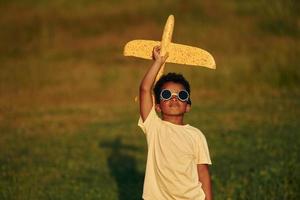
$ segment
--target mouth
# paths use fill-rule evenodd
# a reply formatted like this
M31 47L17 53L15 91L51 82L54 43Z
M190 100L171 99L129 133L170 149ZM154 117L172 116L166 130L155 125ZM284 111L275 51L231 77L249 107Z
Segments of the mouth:
M176 108L180 106L179 103L170 103L169 107L173 108L174 106Z

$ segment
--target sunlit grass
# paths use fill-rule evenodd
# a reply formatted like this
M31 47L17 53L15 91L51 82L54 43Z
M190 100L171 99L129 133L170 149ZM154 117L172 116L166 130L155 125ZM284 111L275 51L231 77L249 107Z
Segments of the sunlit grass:
M299 139L300 97L299 84L300 78L299 67L299 15L295 10L295 1L276 1L272 4L265 1L229 1L225 3L181 1L151 1L147 2L119 1L26 1L1 1L0 36L0 191L0 199L140 199L143 175L145 168L147 147L144 136L137 126L138 104L134 102L140 80L151 62L122 56L123 47L127 41L134 39L160 39L163 26L168 14L175 14L174 42L197 46L206 49L214 55L217 65L217 70L168 65L165 70L183 73L190 81L192 88L192 111L186 115L186 122L200 128L206 135L210 148L213 164L211 168L215 195L215 199L299 199ZM282 26L282 20L288 23Z

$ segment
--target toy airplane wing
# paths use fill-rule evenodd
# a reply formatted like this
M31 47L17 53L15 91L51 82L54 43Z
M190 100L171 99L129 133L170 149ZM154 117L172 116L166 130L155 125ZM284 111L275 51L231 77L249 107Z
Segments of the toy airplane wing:
M173 63L187 65L200 66L215 69L216 65L214 59L211 54L204 50L200 48L179 44L173 43L169 43L166 47L166 52L168 52L169 56L166 61L168 63ZM161 44L161 41L143 40L134 40L129 42L125 45L124 52L124 56L132 56L147 59L152 59L152 51L154 47Z
M147 59L152 59L152 54L153 48L161 43L160 41L144 40L132 40L125 45L124 50L124 56L132 56Z

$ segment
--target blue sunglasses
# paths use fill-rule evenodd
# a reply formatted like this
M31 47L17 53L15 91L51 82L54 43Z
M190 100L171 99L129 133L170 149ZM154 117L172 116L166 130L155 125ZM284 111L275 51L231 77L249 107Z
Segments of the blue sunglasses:
M176 96L179 100L183 102L187 102L189 99L189 94L186 90L182 90L177 93L173 92L173 93L168 89L163 89L160 94L160 100L165 100L163 101L169 100L173 97L171 96Z

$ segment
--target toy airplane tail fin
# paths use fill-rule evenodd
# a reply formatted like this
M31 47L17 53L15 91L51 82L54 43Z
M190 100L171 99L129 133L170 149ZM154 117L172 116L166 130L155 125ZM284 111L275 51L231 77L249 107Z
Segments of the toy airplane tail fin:
M211 69L215 69L216 65L214 59L211 54L206 51L202 49L190 46L179 44L174 43L170 43L168 46L166 51L169 52L169 56L166 61L168 63L173 63L186 65L199 66L206 67ZM160 45L161 42L157 41L147 40L134 40L129 42L125 45L124 52L124 56L132 56L147 59L152 59L152 51L155 46Z

